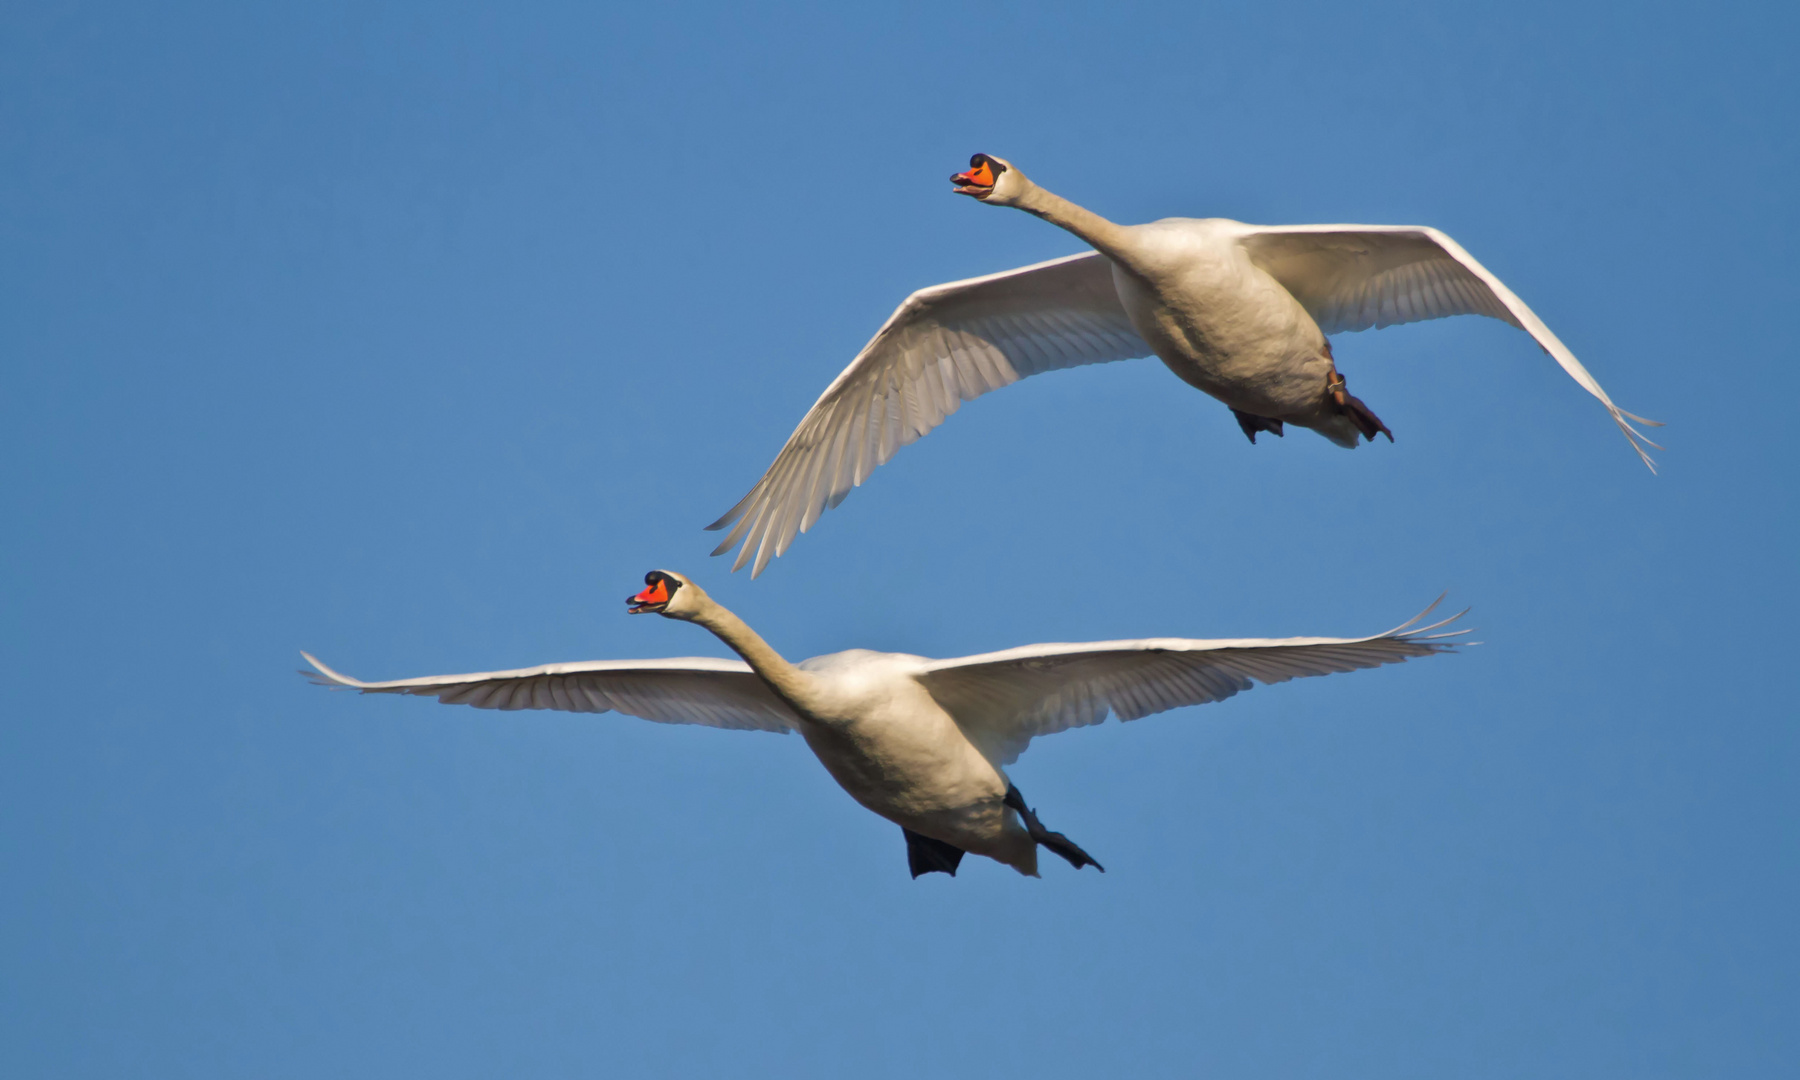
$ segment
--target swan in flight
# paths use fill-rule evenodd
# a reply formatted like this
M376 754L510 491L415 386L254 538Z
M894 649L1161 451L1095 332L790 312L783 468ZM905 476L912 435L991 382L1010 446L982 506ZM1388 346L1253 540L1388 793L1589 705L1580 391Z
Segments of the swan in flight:
M1344 447L1391 431L1348 390L1325 335L1463 314L1487 315L1523 329L1580 385L1601 401L1645 464L1655 471L1645 446L1659 449L1630 424L1661 425L1620 410L1572 353L1521 300L1449 236L1424 226L1338 225L1256 226L1225 219L1172 218L1135 226L1117 225L1034 184L1004 159L977 153L969 170L952 176L956 191L985 203L1019 208L1073 233L1095 250L1016 269L922 289L908 297L809 410L764 475L738 504L707 528L730 529L714 556L742 543L733 571L754 560L753 577L899 449L931 431L968 400L1040 372L1155 355L1185 382L1226 403L1253 444L1259 431L1281 436L1285 424L1309 428Z
M1037 877L1037 846L1044 846L1077 867L1100 864L1072 841L1044 827L1002 769L1016 760L1034 737L1103 722L1111 712L1126 721L1183 706L1220 701L1254 685L1373 667L1449 650L1460 632L1434 632L1455 618L1417 627L1430 608L1399 628L1370 637L1207 640L1164 638L1072 644L1042 644L947 660L857 649L790 664L746 624L682 574L658 570L645 575L646 588L627 599L628 610L698 623L742 657L742 661L690 658L552 664L526 669L369 683L344 676L302 652L318 673L302 672L317 683L387 693L437 697L440 702L506 710L616 711L654 721L785 733L797 730L833 778L862 806L903 827L912 877L935 871L953 875L966 851L985 856Z

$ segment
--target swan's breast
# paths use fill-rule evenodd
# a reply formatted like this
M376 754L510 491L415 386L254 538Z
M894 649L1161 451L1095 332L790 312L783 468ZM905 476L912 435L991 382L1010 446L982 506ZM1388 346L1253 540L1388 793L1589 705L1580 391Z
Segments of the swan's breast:
M1239 224L1222 219L1171 219L1133 228L1132 258L1114 265L1114 283L1121 302L1139 333L1173 372L1191 384L1231 403L1255 404L1270 391L1287 396L1269 382L1278 370L1323 353L1324 337L1302 306L1275 279L1253 263L1238 242ZM1306 394L1317 396L1309 380Z
M957 724L915 678L923 658L859 651L819 658L801 665L817 678L818 699L801 731L810 749L843 788L865 806L887 817L912 817L1003 795L1004 780L971 743Z

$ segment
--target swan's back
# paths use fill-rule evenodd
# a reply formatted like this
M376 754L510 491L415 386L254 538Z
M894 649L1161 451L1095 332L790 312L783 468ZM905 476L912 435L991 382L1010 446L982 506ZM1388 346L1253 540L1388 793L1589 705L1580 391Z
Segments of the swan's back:
M800 669L817 674L846 673L852 671L876 671L884 669L894 669L910 673L920 670L930 662L929 658L908 654L886 652L864 649L851 649L808 658L797 665Z

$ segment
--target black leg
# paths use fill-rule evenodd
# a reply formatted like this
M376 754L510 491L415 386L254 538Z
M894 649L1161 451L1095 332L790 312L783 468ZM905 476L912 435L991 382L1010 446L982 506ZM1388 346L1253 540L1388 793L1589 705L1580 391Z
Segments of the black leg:
M1028 807L1017 787L1010 784L1003 803L1019 813L1034 841L1062 857L1078 870L1085 865L1091 865L1104 874L1104 867L1063 834L1046 829L1032 810Z

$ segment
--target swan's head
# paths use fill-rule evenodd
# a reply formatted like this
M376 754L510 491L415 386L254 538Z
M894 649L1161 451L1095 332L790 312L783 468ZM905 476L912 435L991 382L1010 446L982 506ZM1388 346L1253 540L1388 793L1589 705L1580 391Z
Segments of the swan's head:
M646 588L626 599L628 614L654 613L677 619L691 619L698 613L706 596L703 590L680 574L661 570L653 570L645 575Z
M970 167L967 171L953 175L950 179L956 193L970 196L984 202L999 205L1012 205L1027 189L1029 181L1008 162L988 154L976 153L970 160Z

